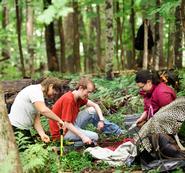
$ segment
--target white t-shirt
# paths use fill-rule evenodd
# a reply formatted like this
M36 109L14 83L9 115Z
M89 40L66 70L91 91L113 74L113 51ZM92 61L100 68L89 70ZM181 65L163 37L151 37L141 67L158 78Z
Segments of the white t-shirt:
M11 123L12 125L21 129L29 129L33 126L35 117L37 113L38 113L33 104L33 103L37 101L41 101L44 102L44 98L41 85L39 84L35 85L31 85L26 87L18 93L11 107L11 109L9 115L8 114Z

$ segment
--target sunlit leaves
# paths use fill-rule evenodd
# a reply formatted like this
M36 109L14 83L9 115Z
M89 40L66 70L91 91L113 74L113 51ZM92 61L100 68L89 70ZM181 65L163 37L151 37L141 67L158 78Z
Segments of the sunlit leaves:
M73 12L72 8L66 6L67 0L52 0L52 4L45 10L44 11L41 15L37 18L39 22L47 25L51 23L54 20L60 18L58 17L66 16L68 13Z

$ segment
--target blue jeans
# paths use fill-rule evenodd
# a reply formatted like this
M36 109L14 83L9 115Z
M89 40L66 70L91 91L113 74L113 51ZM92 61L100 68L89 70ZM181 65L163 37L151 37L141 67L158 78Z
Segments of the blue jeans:
M82 129L84 128L88 125L86 124L92 123L96 128L99 121L99 117L97 113L93 107L90 107L80 112L79 113L75 122L74 125L76 128L92 140L97 141L98 139L98 135L96 132L88 131L90 130L86 130ZM103 133L108 134L114 135L118 135L122 134L122 132L121 128L117 125L108 121L109 120L105 120L104 123L104 127L102 130ZM64 139L74 141L78 141L82 139L70 131L68 131L64 137Z

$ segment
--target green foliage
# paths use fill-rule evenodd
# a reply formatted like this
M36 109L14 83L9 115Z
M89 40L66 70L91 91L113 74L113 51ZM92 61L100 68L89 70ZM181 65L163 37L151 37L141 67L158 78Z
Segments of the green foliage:
M41 23L48 25L55 19L59 19L60 17L65 16L69 13L73 11L72 8L68 7L66 7L67 0L52 0L52 5L48 5L50 6L45 10L44 9L43 15L42 13L39 17L38 15L38 21Z
M29 144L30 144L29 137L24 136L24 134L18 131L19 132L15 132L16 142L17 145L19 150L23 150L27 148L28 148Z
M51 147L48 147L46 148L45 144L41 144L37 143L38 144L30 145L29 145L28 149L27 149L23 152L20 153L21 160L23 167L23 171L26 173L41 173L46 172L44 173L51 172L57 172L58 168L58 163L56 154L51 152Z
M80 153L75 151L71 151L71 152L65 155L61 158L61 170L64 171L80 172L82 169L87 168L91 168L92 166L91 159L90 161L89 155L83 155Z
M16 67L11 63L13 62L7 61L7 63L5 63L1 66L0 67L0 79L1 81L6 80L11 80L15 79L13 80L19 79L21 78L21 74L20 71L18 72Z
M181 1L179 0L167 0L163 2L161 6L156 8L157 7L151 8L150 9L148 12L148 15L151 16L152 16L157 13L158 13L162 16L166 18L168 20L174 19L175 16L170 14L174 14L176 7L179 6Z

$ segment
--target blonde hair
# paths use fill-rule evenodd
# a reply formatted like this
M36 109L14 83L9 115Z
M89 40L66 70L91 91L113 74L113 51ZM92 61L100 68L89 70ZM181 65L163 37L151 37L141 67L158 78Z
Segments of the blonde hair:
M95 91L95 85L92 80L87 77L82 77L77 84L75 89L78 90L80 86L84 89L87 89L87 85L90 84L93 86L93 87Z

